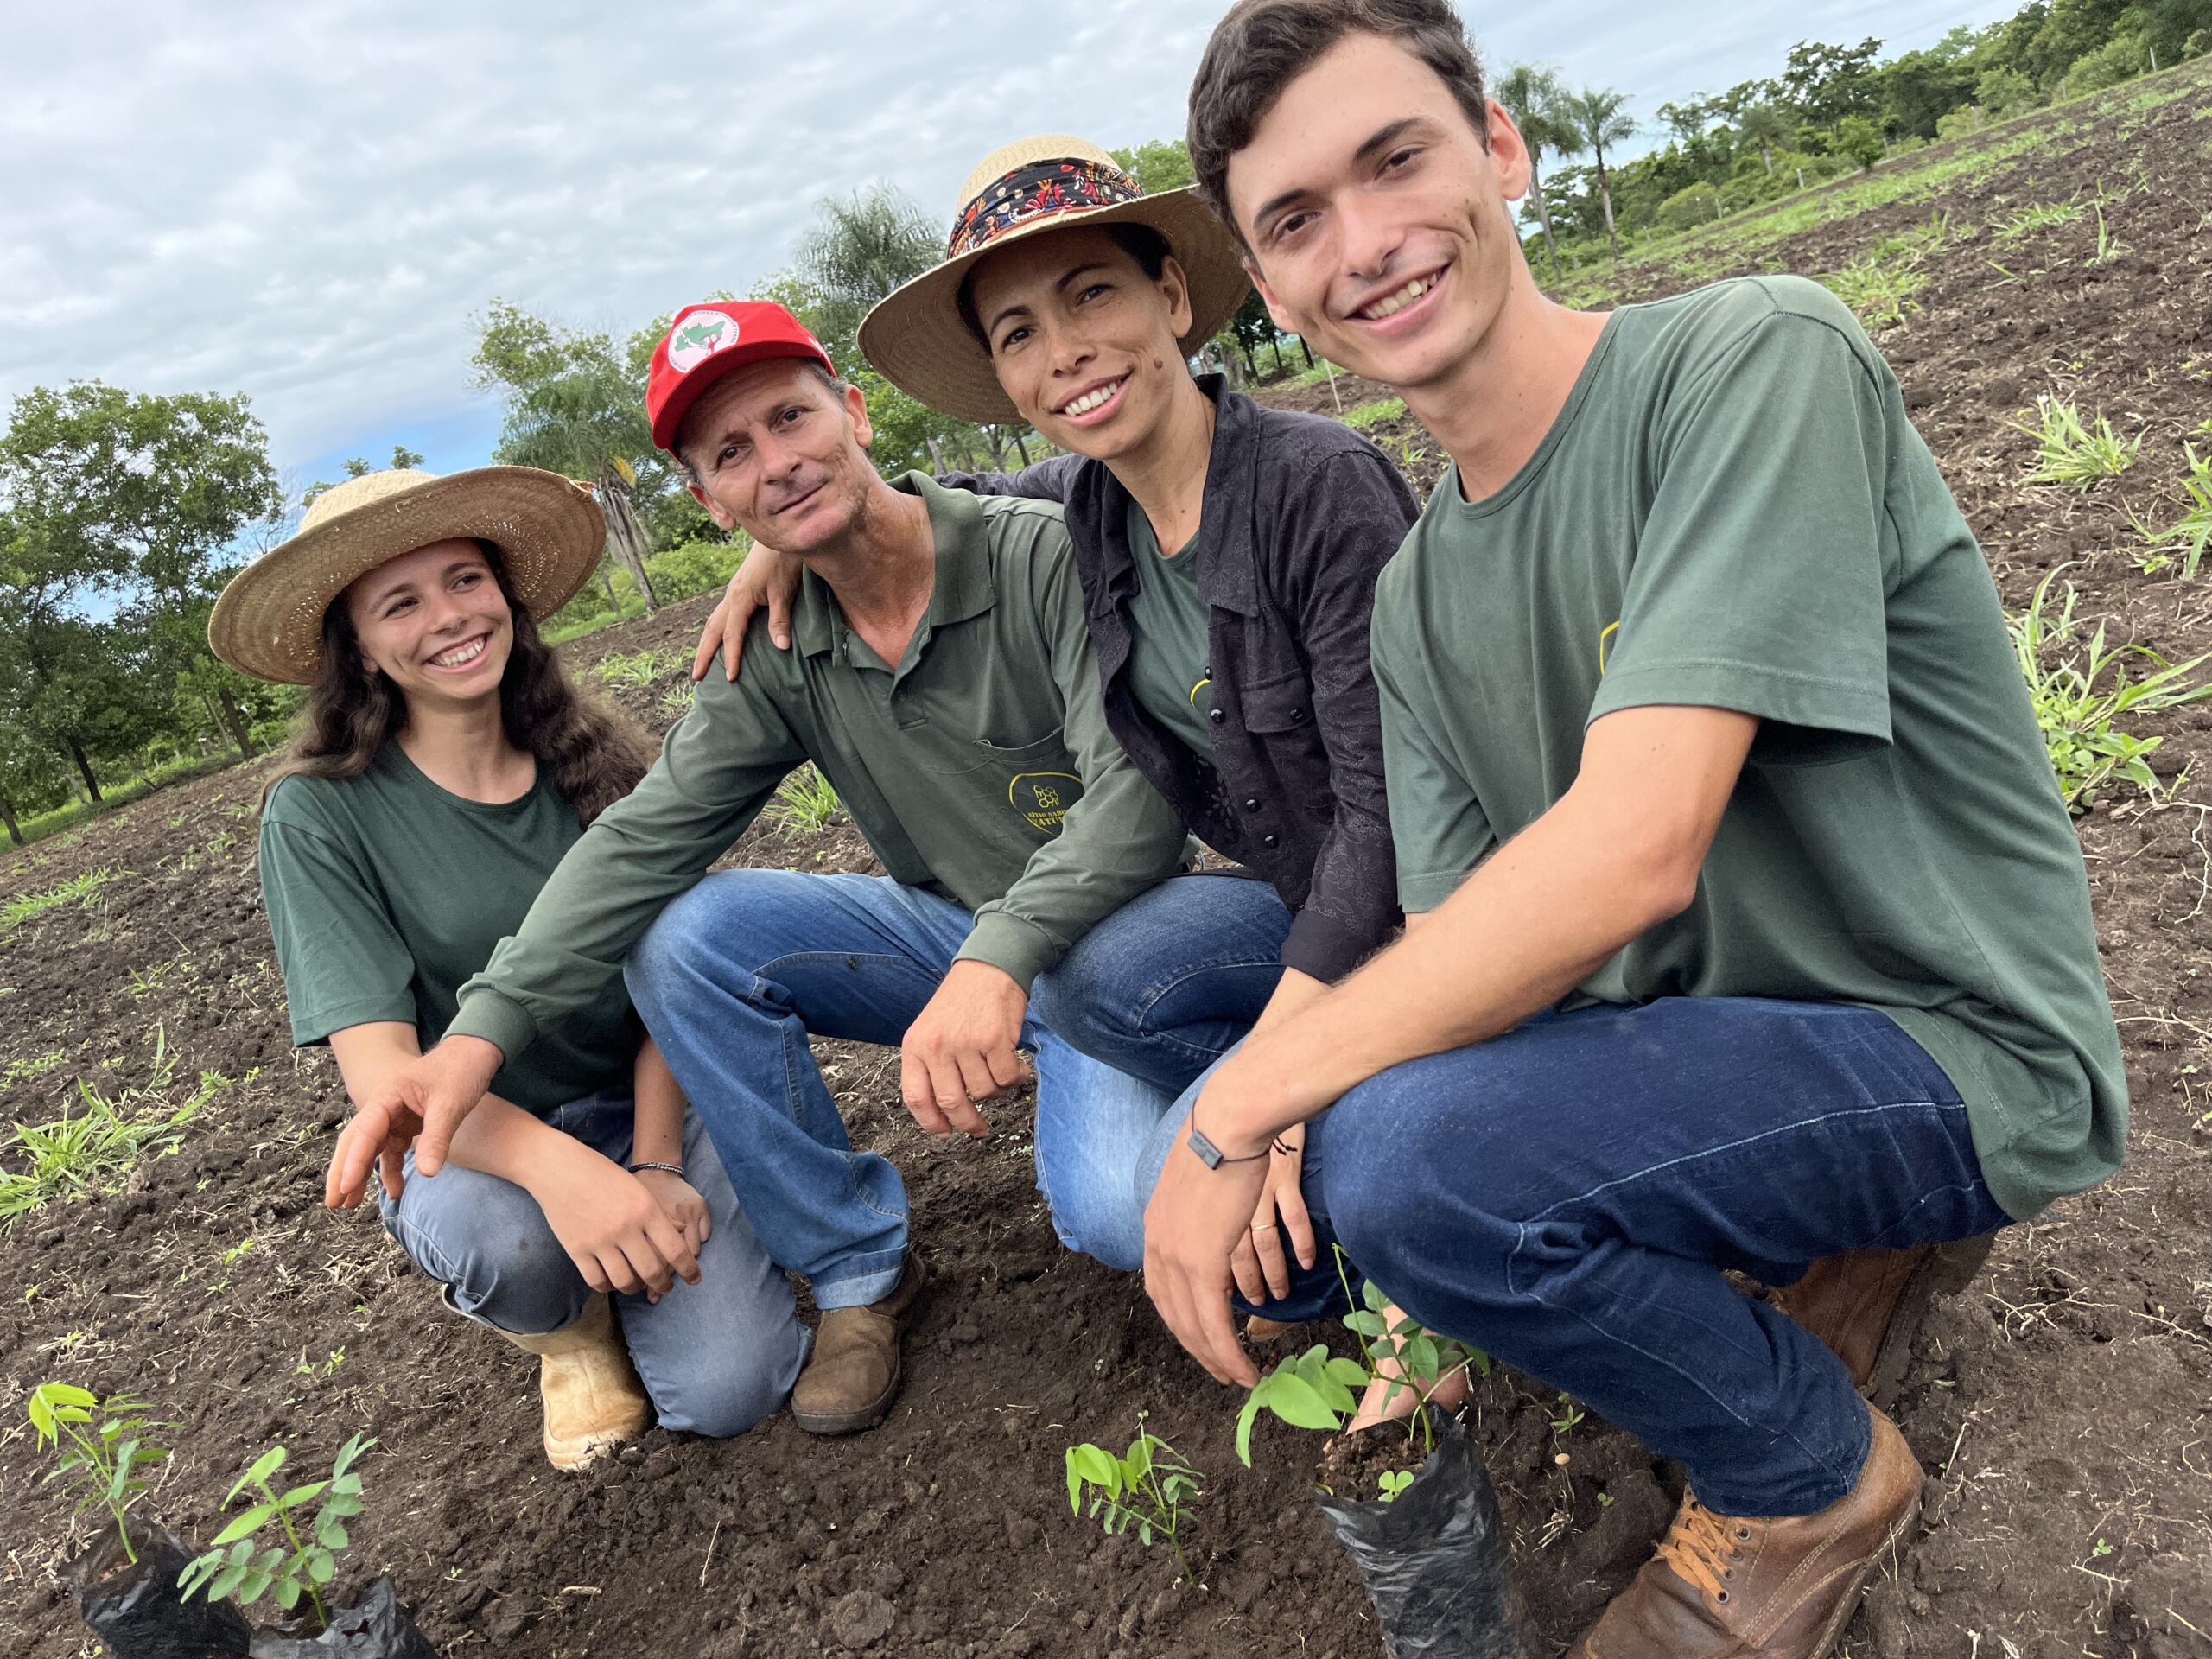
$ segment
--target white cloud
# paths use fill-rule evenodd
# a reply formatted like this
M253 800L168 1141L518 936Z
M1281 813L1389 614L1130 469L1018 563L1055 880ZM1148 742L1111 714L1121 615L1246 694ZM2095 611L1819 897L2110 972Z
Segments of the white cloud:
M1223 0L815 0L794 6L695 0L613 10L575 1L162 6L135 1L91 9L16 8L0 74L0 396L86 375L147 390L245 389L271 429L279 464L296 465L378 432L485 423L467 385L472 315L497 296L578 322L624 329L715 289L743 289L786 262L793 238L820 197L887 176L938 214L981 154L1027 131L1071 130L1111 146L1181 131L1188 78ZM1995 0L1758 0L1723 13L1677 0L1563 0L1469 15L1493 62L1528 57L1564 64L1573 79L1633 89L1645 117L1666 99L1770 71L1791 41L1897 32L1903 45L2010 10Z

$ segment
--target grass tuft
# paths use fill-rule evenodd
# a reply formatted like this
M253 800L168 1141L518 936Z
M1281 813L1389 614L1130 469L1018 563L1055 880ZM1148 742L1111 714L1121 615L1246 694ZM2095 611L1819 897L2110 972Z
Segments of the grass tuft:
M1406 413L1406 406L1402 399L1395 396L1370 400L1344 411L1340 418L1344 424L1363 431L1397 418Z
M219 1073L203 1072L188 1097L171 1104L176 1063L166 1049L165 1031L157 1025L151 1075L147 1082L109 1100L80 1077L76 1084L84 1110L73 1115L66 1106L60 1117L48 1123L14 1125L12 1150L23 1167L0 1167L0 1224L8 1224L51 1201L89 1197L111 1190L145 1157L175 1151L184 1127L229 1082Z
M2155 531L2130 512L2129 520L2145 542L2158 549L2177 543L2186 549L2181 576L2193 579L2212 539L2212 453L2201 457L2193 444L2183 444L2190 471L2180 482L2187 508L2179 520ZM2172 555L2160 551L2144 560L2145 574L2156 575L2171 563Z
M763 814L777 829L794 833L817 833L828 827L842 810L840 798L829 781L810 762L787 776L779 786L774 798Z
M2212 696L2212 684L2191 684L2187 677L2206 660L2203 656L2177 665L2142 645L2109 646L2102 621L2085 641L2076 611L2077 593L2068 582L2063 603L2053 609L2050 591L2064 566L2043 578L2025 609L2006 620L2063 797L2070 811L2085 811L2113 777L2122 777L2156 798L2160 787L2146 760L2164 740L2141 737L2121 728L2120 721L2131 715L2171 709ZM2130 681L2127 671L2131 658L2150 666L2142 678Z
M1901 322L1920 308L1916 296L1929 284L1922 254L1910 248L1885 256L1877 249L1820 280L1840 298L1871 332Z
M2075 404L2047 393L2037 400L2037 419L2032 423L2012 423L2013 428L2038 440L2038 464L2024 476L2027 482L2060 484L2087 491L2101 479L2122 474L2135 463L2142 443L2141 435L2126 441L2118 436L2107 418L2099 414L2093 428L2083 422Z
M10 931L16 927L60 906L73 903L86 908L106 884L115 879L117 872L103 868L86 872L42 892L20 896L0 907L0 936Z
M2080 219L2086 209L2081 202L2071 199L2063 201L2031 205L1995 221L1995 234L2000 240L2015 240L2024 236L2066 226Z
M611 655L601 660L588 671L607 683L640 689L689 667L691 652L672 648L650 649L633 653Z

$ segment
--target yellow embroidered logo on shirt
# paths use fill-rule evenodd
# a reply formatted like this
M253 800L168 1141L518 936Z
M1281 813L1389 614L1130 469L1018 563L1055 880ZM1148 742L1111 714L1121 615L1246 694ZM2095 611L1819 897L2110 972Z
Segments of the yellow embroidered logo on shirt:
M1009 785L1009 803L1035 830L1050 832L1058 830L1067 810L1080 798L1084 786L1077 775L1061 772L1033 772L1017 775Z
M1597 657L1599 668L1601 678L1606 671L1610 645L1613 643L1621 623L1617 620L1601 630L1598 641Z

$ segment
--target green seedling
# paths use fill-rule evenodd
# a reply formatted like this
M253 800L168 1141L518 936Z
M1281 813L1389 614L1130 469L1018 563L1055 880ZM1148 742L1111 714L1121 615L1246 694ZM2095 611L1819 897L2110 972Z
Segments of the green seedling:
M690 653L672 649L648 650L634 653L612 655L602 659L591 671L607 683L641 689L689 667Z
M2158 549L2175 544L2186 549L2181 573L2184 580L2194 578L2212 538L2212 452L2200 457L2194 444L2183 445L2190 472L2180 482L2188 508L2177 520L2162 529L2153 530L2130 511L2128 520L2145 542ZM2154 574L2172 562L2171 554L2154 554L2143 563L2146 574Z
M2094 209L2097 230L2096 248L2085 263L2092 266L2111 263L2129 251L2128 246L2121 242L2109 230L2101 206Z
M1821 280L1847 304L1870 331L1900 323L1921 308L1916 296L1929 283L1922 256L1916 250L1907 248L1885 258L1872 252Z
M2038 464L2025 476L2026 482L2060 484L2086 491L2103 478L2122 474L2135 463L2143 441L2140 434L2130 441L2120 438L2107 417L2099 415L2093 428L2084 423L2075 404L2047 393L2037 400L2037 420L2011 423L2014 429L2037 440Z
M1139 1433L1123 1458L1090 1442L1068 1447L1065 1453L1066 1484L1071 1513L1081 1514L1085 1489L1091 1493L1089 1512L1112 1535L1135 1529L1141 1544L1149 1548L1157 1537L1169 1544L1185 1581L1198 1582L1181 1545L1185 1504L1201 1495L1199 1472L1185 1463L1168 1443L1144 1430L1140 1413Z
M2146 760L2164 740L2141 737L2123 729L2120 722L2131 715L2172 709L2212 696L2212 684L2192 684L2188 677L2207 659L2203 656L2176 665L2144 645L2108 646L2104 623L2084 642L2075 612L2077 594L2069 582L2062 604L2052 607L2051 586L2066 566L2061 566L2038 582L2027 608L2006 620L2063 797L2070 810L2083 811L2113 776L2124 778L2156 798L2159 785ZM2130 681L2127 668L2135 658L2150 667L2143 677Z
M690 710L696 700L697 687L688 682L664 693L661 700L662 711L672 719L679 718Z
M3 1071L0 1071L0 1089L11 1088L21 1083L35 1079L62 1064L67 1057L64 1050L54 1050L38 1056L11 1061Z
M1586 1414L1567 1394L1561 1392L1558 1396L1561 1412L1548 1421L1555 1437L1564 1438L1583 1421Z
M1371 400L1344 411L1340 418L1344 423L1359 430L1365 430L1376 425L1396 419L1407 412L1403 400L1394 396Z
M2085 209L2078 200L2069 200L2030 206L1996 222L1996 234L2000 239L2013 240L2025 235L2070 224L2081 217Z
M842 807L834 786L810 762L785 778L763 815L778 829L794 833L817 833L830 826Z
M338 1452L330 1478L277 1492L270 1482L289 1456L281 1444L264 1453L232 1489L223 1503L226 1509L245 1493L257 1493L260 1500L233 1518L214 1539L213 1548L188 1565L178 1577L179 1590L186 1600L197 1592L210 1601L233 1595L242 1607L271 1593L280 1609L292 1612L304 1596L312 1609L315 1635L327 1626L327 1612L320 1591L335 1577L336 1554L351 1542L344 1521L362 1513L361 1479L352 1465L378 1442L356 1434ZM257 1549L255 1535L273 1520L282 1535L283 1543ZM311 1522L303 1518L309 1504L317 1505Z
M33 1390L26 1407L41 1448L62 1450L60 1462L46 1480L73 1478L85 1491L74 1508L79 1511L98 1503L111 1514L130 1562L138 1560L125 1525L126 1512L147 1488L139 1472L168 1458L168 1451L148 1439L144 1402L124 1396L111 1396L104 1402L86 1389L51 1381Z
M179 1104L168 1103L176 1064L166 1050L164 1030L157 1026L153 1073L148 1083L107 1098L80 1077L76 1083L83 1109L44 1124L19 1123L12 1128L13 1150L23 1157L24 1169L0 1168L0 1224L7 1224L54 1199L82 1198L108 1190L144 1157L175 1151L184 1128L229 1081L215 1072L202 1072L194 1092Z
M66 905L75 903L81 908L88 908L101 889L118 876L115 871L105 868L86 872L42 892L21 896L0 906L0 935L3 935L23 923Z

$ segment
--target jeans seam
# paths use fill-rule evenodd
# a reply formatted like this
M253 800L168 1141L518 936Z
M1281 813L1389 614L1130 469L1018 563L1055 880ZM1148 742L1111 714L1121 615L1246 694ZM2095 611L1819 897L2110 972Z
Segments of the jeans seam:
M1244 953L1207 963L1185 964L1175 976L1140 993L1135 1002L1137 1031L1148 1037L1164 1035L1153 1030L1147 1023L1154 1009L1170 994L1203 975L1216 973L1225 969L1281 965L1279 957L1262 961ZM1192 1045L1192 1052L1221 1052L1199 1049Z
M1840 1120L1885 1114L1901 1109L1964 1110L1962 1106L1927 1100L1891 1102L1878 1105L1848 1108L1765 1129L1734 1141L1669 1159L1554 1201L1529 1220L1541 1222L1605 1192L1633 1185L1659 1173L1696 1163L1770 1139Z
M798 1117L794 1107L801 1094L801 1086L797 1069L798 1064L792 1033L787 1025L784 1030L782 1046L785 1078L785 1104L787 1116L796 1127ZM907 1219L906 1215L875 1205L861 1190L858 1176L859 1151L849 1148L844 1162L848 1188L846 1196L876 1215L904 1224ZM810 1049L805 1042L804 1022L798 1022L799 1028L796 1048L805 1054L805 1064L814 1064ZM822 960L845 957L854 953L836 952L830 953L806 953L807 959ZM758 1001L765 982L757 973L753 977L753 996ZM800 959L796 956L776 959L780 962ZM912 961L905 957L893 960ZM832 1093L832 1110L836 1109Z

